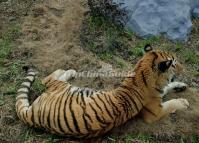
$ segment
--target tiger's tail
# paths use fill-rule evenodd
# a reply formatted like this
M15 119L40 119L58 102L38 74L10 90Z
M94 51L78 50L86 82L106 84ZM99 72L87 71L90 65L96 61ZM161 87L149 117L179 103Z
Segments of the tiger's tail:
M34 70L30 68L25 69L27 70L27 75L24 80L23 83L22 83L20 88L17 92L16 101L16 106L15 104L17 114L20 119L25 123L29 123L31 125L33 124L31 120L32 112L31 114L32 110L28 98L28 96L30 92L30 88L35 79L36 73L36 72L32 71Z

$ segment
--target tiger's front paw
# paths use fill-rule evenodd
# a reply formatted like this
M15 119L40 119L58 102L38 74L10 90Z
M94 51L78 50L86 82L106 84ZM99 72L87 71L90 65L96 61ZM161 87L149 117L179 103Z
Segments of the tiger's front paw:
M176 109L174 112L177 110L184 110L188 108L189 107L189 103L186 99L180 98L181 99L176 99L175 105L175 109Z
M186 90L188 86L188 85L182 82L174 82L173 85L174 83L173 87L173 91L176 92L181 92Z

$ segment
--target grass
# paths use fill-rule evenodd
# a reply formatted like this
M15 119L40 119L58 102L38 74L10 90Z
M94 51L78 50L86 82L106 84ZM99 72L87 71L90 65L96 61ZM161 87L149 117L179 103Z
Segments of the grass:
M99 36L88 37L87 40L86 47L101 58L103 60L107 61L111 61L115 55L119 55L124 48L129 46L128 42L134 35L134 33L128 29L125 29L113 23L102 16L93 16L91 15L88 19L88 27L87 29L89 34L93 35L97 35Z
M11 44L14 39L19 36L20 32L20 27L18 26L14 26L10 28L2 37L2 39L0 39L0 59L1 61L7 58L8 58L8 57L10 54L12 50L11 48Z
M35 91L36 91L39 96L42 92L44 92L46 88L42 83L40 79L36 78L34 82L32 87L34 90Z
M183 44L181 42L177 42L175 47L177 51L181 50L183 48Z
M16 91L16 87L18 80L18 76L20 72L20 65L21 65L20 61L10 58L13 48L12 44L15 39L20 35L20 27L18 26L11 26L8 30L2 37L0 40L0 77L0 85L3 87L5 95L7 92L8 94L17 92ZM8 64L5 67L5 63ZM7 63L6 62L7 60Z
M100 59L113 63L113 61L114 57L118 57L124 60L134 60L134 59L143 55L143 48L146 44L151 43L151 44L160 42L160 37L152 37L148 39L140 39L135 41L137 42L133 43L132 44L131 40L136 38L135 34L130 29L126 28L124 28L116 24L102 16L96 16L90 15L87 22L87 26L88 25L87 29L90 36L85 36L84 34L84 40L87 41L85 45L88 49L97 55ZM114 63L118 63L117 67L123 67L123 63L115 61L117 62Z
M191 51L187 51L185 54L185 62L192 64L194 64L199 65L199 56L195 54L195 53Z

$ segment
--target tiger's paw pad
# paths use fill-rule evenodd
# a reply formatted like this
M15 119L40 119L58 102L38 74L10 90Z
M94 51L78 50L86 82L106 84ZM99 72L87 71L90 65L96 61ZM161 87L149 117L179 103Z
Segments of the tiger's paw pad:
M181 92L186 90L188 86L188 85L182 82L175 82L173 85L173 91L176 92Z

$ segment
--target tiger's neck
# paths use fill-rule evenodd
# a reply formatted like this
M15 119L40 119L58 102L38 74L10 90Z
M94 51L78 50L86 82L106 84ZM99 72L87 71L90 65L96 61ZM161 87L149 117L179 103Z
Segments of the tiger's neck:
M143 94L137 87L133 81L133 80L128 79L128 80L126 79L119 87L115 89L115 96L119 102L123 109L125 113L127 119L129 119L133 117L139 113L142 109L145 104L145 100Z

